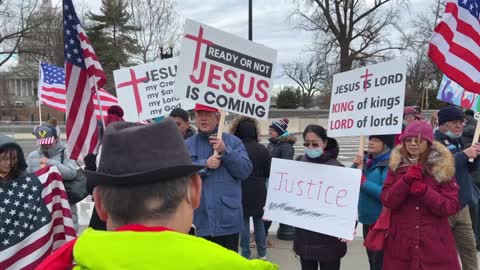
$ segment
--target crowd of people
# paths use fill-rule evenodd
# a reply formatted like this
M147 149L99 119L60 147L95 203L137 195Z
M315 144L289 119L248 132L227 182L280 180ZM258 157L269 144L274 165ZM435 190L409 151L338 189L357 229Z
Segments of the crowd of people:
M229 131L218 136L220 115L217 109L197 104L194 110L196 130L189 124L190 114L182 109L174 109L170 116L158 123L148 125L124 122L122 109L116 105L109 109L105 129L100 124L102 145L99 155L85 158L85 193L91 193L96 206L89 228L75 240L61 247L39 265L37 269L70 269L74 264L86 269L102 269L111 268L134 269L141 263L143 269L278 269L278 265L268 262L269 230L272 222L263 219L271 163L273 158L294 160L296 137L288 132L288 119L275 120L269 125L269 146L261 144L258 120L242 116L233 119ZM370 269L453 270L458 269L471 270L478 269L477 251L480 247L480 193L479 142L472 142L476 124L473 112L450 106L441 109L427 122L415 107L405 107L402 134L369 135L367 152L355 155L352 167L362 171L358 208L358 223L362 226ZM54 121L34 129L39 148L25 157L21 147L9 137L0 134L0 185L47 166L56 166L63 177L68 197L76 197L83 186L72 183L79 181L78 164L66 156L66 146L60 139L60 131ZM299 258L302 269L338 270L347 251L348 242L343 239L299 228L294 228L293 250ZM304 155L296 157L297 161L336 166L345 166L337 160L341 147L334 138L328 137L325 127L311 124L303 132ZM371 245L377 235L381 236L380 247ZM75 202L71 199L71 211L76 214ZM256 258L252 257L251 247L256 247ZM74 223L79 224L75 214ZM254 232L250 231L252 221Z

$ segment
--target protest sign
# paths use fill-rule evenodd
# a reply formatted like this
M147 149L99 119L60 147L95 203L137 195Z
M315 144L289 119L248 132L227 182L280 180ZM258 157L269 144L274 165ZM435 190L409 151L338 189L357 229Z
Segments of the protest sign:
M353 136L359 136L375 134L379 135L384 134L396 134L401 133L405 91L406 73L406 63L400 59L369 66L345 72L334 75L328 125L328 133L330 137Z
M221 110L266 120L268 116L271 95L273 70L277 55L276 51L267 47L221 31L203 24L187 19L185 26L185 35L182 41L182 52L180 56L178 74L175 86L175 92L178 97L189 99L197 103L217 108Z
M361 175L361 171L356 169L273 158L272 162L264 218L270 220L313 231L350 240L352 240L355 227Z
M193 109L195 104L185 99L182 99L174 95L174 85L177 72L177 66L178 58L171 58L165 60L157 61L126 68L119 69L114 71L114 77L119 104L124 109L124 120L134 122L150 119L161 116L167 116L174 108L181 108L187 110Z
M466 90L461 86L451 79L444 75L438 91L437 99L444 102L455 105L460 106L466 109L471 109L479 113L479 108L480 104L479 101L480 95L470 91Z

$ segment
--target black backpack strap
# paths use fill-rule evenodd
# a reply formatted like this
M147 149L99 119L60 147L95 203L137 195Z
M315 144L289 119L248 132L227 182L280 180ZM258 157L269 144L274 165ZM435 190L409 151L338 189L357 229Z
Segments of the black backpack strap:
M64 153L66 148L64 148L61 152L61 162L63 165L64 161Z

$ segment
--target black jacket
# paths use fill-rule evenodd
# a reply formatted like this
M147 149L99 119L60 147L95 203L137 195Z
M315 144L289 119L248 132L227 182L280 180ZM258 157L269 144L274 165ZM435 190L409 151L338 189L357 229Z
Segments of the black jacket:
M232 124L231 133L241 139L245 147L253 166L252 172L248 178L242 182L242 204L244 217L263 217L263 209L265 205L267 192L266 181L269 176L270 170L271 158L269 152L266 147L258 142L258 137L259 131L258 122L254 119L242 116L235 119Z
M294 154L295 151L293 146L296 142L296 137L292 135L287 135L289 136L279 137L274 140L270 140L270 142L267 147L269 151L272 158L277 158L284 159L293 160Z
M344 257L347 251L347 244L342 242L336 237L327 235L299 228L296 228L296 232L293 247L295 253L303 259L311 260L330 261L334 261ZM324 151L323 155L315 159L311 159L305 156L297 158L297 160L314 163L344 167L337 159L339 152L338 142L332 138L328 138L327 146Z

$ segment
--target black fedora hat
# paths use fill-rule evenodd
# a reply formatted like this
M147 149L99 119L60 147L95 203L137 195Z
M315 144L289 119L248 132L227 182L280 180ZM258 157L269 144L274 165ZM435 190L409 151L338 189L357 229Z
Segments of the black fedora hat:
M191 159L187 151L183 138L173 120L168 119L160 123L147 126L135 123L125 122L116 122L109 125L105 132L103 139L103 143L99 166L97 171L85 171L87 181L90 186L102 185L137 185L153 183L190 175L202 169L203 166L192 165Z

